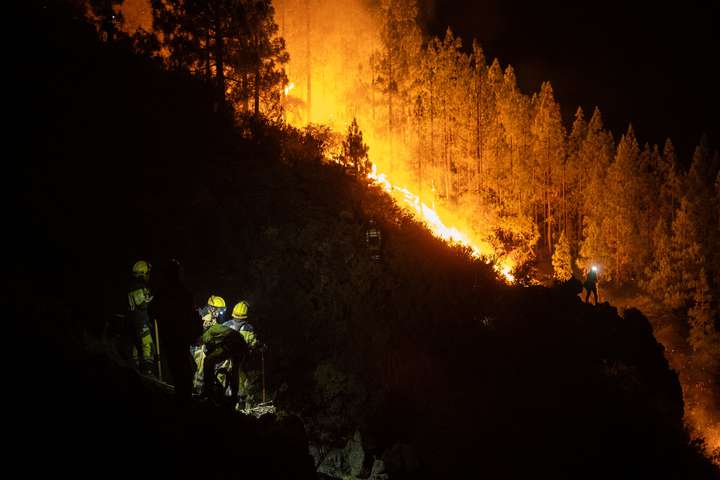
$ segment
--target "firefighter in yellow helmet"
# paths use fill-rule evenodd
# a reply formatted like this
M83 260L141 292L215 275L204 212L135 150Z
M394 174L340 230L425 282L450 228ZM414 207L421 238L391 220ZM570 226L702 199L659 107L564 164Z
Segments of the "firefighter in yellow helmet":
M234 306L231 320L225 323L228 327L232 328L240 333L250 348L254 348L258 345L253 326L247 321L248 317L249 306L248 302L243 300Z
M241 301L233 307L232 317L229 321L211 326L203 335L204 351L204 361L202 366L204 382L202 386L203 395L243 410L249 397L249 377L245 371L244 366L247 357L250 350L260 346L255 336L254 328L247 321L249 306L248 301Z
M199 310L200 315L203 320L203 328L206 330L214 324L223 322L227 310L225 301L222 297L215 295L211 295L208 300L206 306Z
M222 322L227 309L225 300L221 297L217 295L211 295L208 299L206 306L197 310L203 322L203 332ZM206 354L206 350L202 344L195 346L192 352L196 367L193 383L195 392L198 393L202 392L204 387L204 367Z
M154 364L154 343L153 338L154 332L150 321L149 306L153 299L148 283L151 266L148 262L141 260L135 263L132 268L132 276L128 292L128 303L127 326L130 339L126 356L128 360L132 359L132 348L137 352L137 364L141 371L148 373L152 371Z
M229 321L212 325L203 335L205 354L203 369L204 384L203 393L207 396L216 397L220 395L229 400L232 406L239 402L244 407L247 387L247 376L241 369L250 348L257 344L253 327L246 321L248 314L248 304L245 300L235 305L232 312L232 317ZM223 371L225 387L221 386L216 380L219 369ZM229 398L225 397L229 392Z
M232 314L232 319L224 324L234 329L242 335L250 351L264 351L264 345L257 340L256 334L253 326L248 322L249 308L249 303L244 300L235 305ZM242 364L238 370L239 390L237 399L238 405L241 409L249 407L250 397L251 378L246 368L246 364Z

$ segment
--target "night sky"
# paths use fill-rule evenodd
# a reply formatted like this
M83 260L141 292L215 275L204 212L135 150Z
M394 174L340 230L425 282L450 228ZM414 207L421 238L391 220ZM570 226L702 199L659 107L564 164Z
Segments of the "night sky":
M641 142L662 143L669 135L682 156L689 157L703 132L708 134L712 147L720 146L720 80L719 2L669 2L669 4L606 0L602 2L533 2L513 0L421 0L421 23L431 34L442 35L449 24L469 48L473 36L479 39L490 61L497 56L504 68L510 62L515 69L523 93L537 92L542 81L551 80L568 126L578 105L582 106L588 117L595 105L600 107L607 127L618 137L631 121Z

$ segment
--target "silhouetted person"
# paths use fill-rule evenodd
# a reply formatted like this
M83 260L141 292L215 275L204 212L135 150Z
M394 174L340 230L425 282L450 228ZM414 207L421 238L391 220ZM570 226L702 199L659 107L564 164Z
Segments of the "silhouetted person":
M585 302L588 303L590 293L592 293L594 298L594 303L596 306L598 302L597 277L597 267L593 266L588 272L584 285L586 292L585 298Z
M151 373L154 362L154 348L152 338L154 334L148 310L153 298L148 285L151 265L141 259L133 265L132 272L132 277L128 291L128 302L127 325L129 338L125 348L127 349L126 356L128 360L132 359L132 352L133 346L137 352L138 368L144 373Z
M182 281L182 268L178 260L171 260L165 268L165 282L162 289L158 292L155 309L157 317L159 335L160 355L169 369L174 383L177 399L181 401L189 401L192 396L192 380L193 371L190 347L202 333L202 321L197 317L191 294Z

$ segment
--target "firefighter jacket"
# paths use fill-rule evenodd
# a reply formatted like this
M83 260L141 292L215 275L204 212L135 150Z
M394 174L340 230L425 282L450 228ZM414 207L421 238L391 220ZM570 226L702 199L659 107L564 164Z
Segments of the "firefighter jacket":
M375 228L370 228L366 233L366 241L369 248L374 249L379 249L381 244L382 238L381 232Z
M152 301L153 297L145 280L139 277L133 277L132 281L131 281L128 293L128 308L130 312L141 311L147 311L149 303Z
M229 321L222 324L236 331L242 335L247 345L252 348L257 345L257 338L256 338L253 326L249 323L243 320L232 319Z

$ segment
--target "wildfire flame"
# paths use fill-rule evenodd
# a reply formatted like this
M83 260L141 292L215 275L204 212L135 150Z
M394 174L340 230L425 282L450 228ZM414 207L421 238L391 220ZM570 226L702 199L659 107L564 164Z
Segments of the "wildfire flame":
M445 225L436 211L423 203L419 197L408 189L390 182L385 173L379 173L376 165L373 164L372 169L368 176L370 180L379 185L388 193L397 200L400 205L411 210L416 216L423 220L433 234L451 244L457 244L468 247L475 258L493 257L494 252L491 246L472 241L468 236L455 227ZM494 269L507 283L511 284L515 282L515 278L512 274L513 264L509 259L505 259L495 264Z
M291 91L295 88L295 84L294 82L290 82L284 89L284 92L285 96L288 96Z

